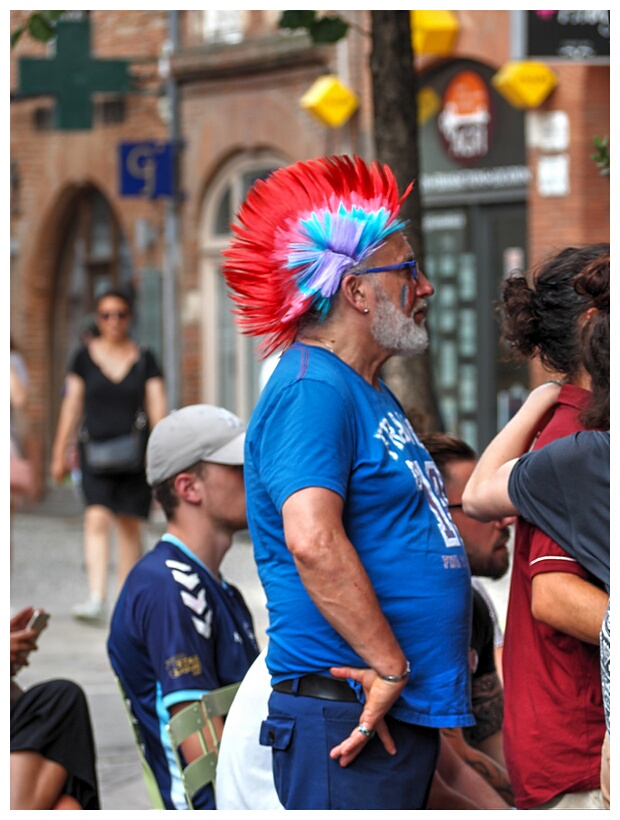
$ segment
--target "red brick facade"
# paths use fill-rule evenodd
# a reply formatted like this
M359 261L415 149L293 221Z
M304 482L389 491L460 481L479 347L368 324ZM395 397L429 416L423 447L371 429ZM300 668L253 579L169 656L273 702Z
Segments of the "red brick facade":
M233 48L203 43L200 11L179 12L181 50L172 58L172 69L179 87L181 136L184 146L181 165L182 202L179 207L181 241L178 296L180 339L180 405L205 399L201 267L201 234L205 194L228 159L267 150L289 161L348 150L372 157L370 82L368 69L369 38L356 28L343 46L317 48L274 29L275 12L245 12L246 40ZM43 488L59 402L58 381L64 362L54 355L53 333L59 292L60 254L73 218L72 211L79 193L93 187L103 195L128 243L137 279L143 269L163 267L166 202L119 196L116 146L119 142L168 139L169 127L165 116L164 81L157 71L164 42L169 35L168 11L91 11L92 53L100 58L129 58L138 89L125 99L125 115L121 122L99 123L91 130L77 133L34 129L33 112L51 99L11 99L11 330L27 360L32 383L28 411L30 452L37 461ZM528 205L529 257L534 260L563 245L609 240L609 177L600 177L590 157L594 135L609 135L609 65L565 64L552 63L559 85L543 105L541 111L565 110L570 121L570 193L563 197L541 197L537 191L535 173L540 151L531 148L526 159L533 173ZM500 11L455 11L462 29L452 58L476 59L497 70L510 55L510 12ZM298 102L316 77L326 73L341 73L346 66L348 83L362 99L359 111L345 127L332 131L301 108ZM47 55L47 48L24 35L11 56L11 92L18 89L18 57ZM154 232L154 241L147 250L137 241L137 221L146 219ZM367 32L370 25L366 11L348 13ZM28 12L11 10L11 31ZM418 61L422 72L437 61L423 56Z

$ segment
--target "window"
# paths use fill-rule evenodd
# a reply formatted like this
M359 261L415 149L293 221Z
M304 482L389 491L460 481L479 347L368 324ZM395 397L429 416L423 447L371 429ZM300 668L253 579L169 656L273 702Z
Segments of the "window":
M54 126L54 122L53 109L48 106L46 107L38 107L34 109L33 116L33 121L35 130L40 131L45 131L52 130Z
M242 42L244 35L244 11L238 10L230 10L226 11L218 10L205 10L203 13L203 34L205 41L214 43L215 42L232 44Z
M225 280L221 273L222 259L221 252L227 247L230 237L230 227L247 192L257 179L266 177L274 170L284 164L284 160L268 152L258 152L248 156L238 157L223 168L214 180L205 198L201 223L201 271L203 396L206 402L226 407L247 421L258 398L267 364L261 361L255 351L259 340L244 335L240 332L232 314L233 304L228 294Z

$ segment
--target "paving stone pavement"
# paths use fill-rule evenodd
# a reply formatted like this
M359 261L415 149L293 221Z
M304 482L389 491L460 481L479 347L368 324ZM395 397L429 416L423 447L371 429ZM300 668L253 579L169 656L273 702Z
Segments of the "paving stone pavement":
M13 613L28 605L41 606L51 613L50 622L40 638L38 651L30 656L30 665L22 670L17 679L24 688L44 680L58 677L71 678L81 685L88 698L95 737L102 810L147 810L151 808L143 781L138 755L106 652L107 626L95 627L72 620L70 608L85 597L86 579L82 559L82 508L70 489L60 488L50 492L42 503L14 514L12 522L12 564L10 584L10 606ZM262 589L257 576L247 533L240 533L223 562L222 572L226 579L240 588L254 617L257 638L262 646L265 642L266 614ZM151 548L166 526L160 512L147 526L144 537L144 549ZM114 550L113 546L110 570L110 601L114 596Z

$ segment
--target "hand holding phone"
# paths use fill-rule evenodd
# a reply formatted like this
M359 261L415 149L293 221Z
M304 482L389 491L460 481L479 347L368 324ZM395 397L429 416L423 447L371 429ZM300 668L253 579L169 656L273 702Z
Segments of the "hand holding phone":
M11 633L11 675L15 675L24 666L28 666L28 656L30 652L36 649L36 642L41 632L46 626L50 617L48 613L41 609L36 609L33 614L27 625L22 630ZM36 633L34 638L29 638L27 642L23 633L33 631Z
M34 612L32 617L26 628L29 630L34 630L38 636L47 624L50 616L47 612L41 609L36 609Z

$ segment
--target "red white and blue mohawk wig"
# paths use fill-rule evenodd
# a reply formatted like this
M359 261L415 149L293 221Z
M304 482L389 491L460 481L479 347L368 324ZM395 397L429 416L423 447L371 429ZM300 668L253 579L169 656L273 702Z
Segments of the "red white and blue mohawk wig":
M406 225L396 217L413 184L400 196L391 168L376 162L368 166L359 157L333 156L301 162L276 170L265 180L256 181L238 213L239 224L232 225L234 236L224 255L226 259L223 270L236 307L233 312L242 331L248 335L263 337L257 349L265 357L295 341L301 318L311 309L322 319L326 316L345 272L361 263L391 235Z

